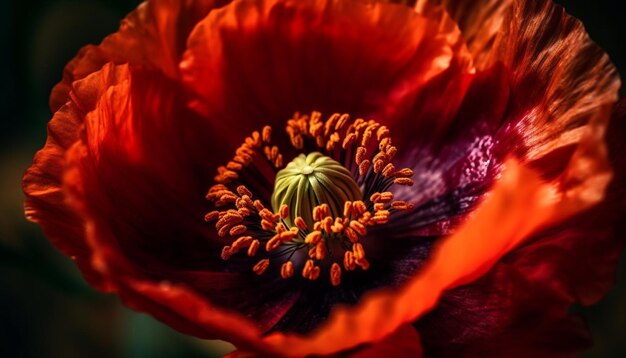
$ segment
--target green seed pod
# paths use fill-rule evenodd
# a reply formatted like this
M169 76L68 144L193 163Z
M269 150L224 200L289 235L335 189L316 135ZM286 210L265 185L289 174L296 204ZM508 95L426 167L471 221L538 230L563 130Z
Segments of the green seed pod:
M345 201L356 201L362 199L361 191L351 174L345 167L336 161L318 152L314 152L307 155L302 154L297 157L284 168L277 173L272 198L272 207L276 213L283 204L289 205L289 216L284 220L289 226L293 226L293 220L299 216L303 218L308 227L312 229L314 221L312 214L313 208L324 203L328 205L332 216L336 217L343 215L343 209Z

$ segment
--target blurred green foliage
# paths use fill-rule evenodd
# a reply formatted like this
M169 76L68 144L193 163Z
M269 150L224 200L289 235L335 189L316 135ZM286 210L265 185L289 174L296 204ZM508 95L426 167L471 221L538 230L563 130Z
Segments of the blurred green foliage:
M0 37L2 45L0 92L1 96L0 149L0 271L0 357L39 357L49 356L74 357L142 357L219 356L231 350L232 346L222 342L205 342L182 335L146 315L131 311L123 307L116 296L101 294L87 286L72 263L52 247L36 225L29 223L24 219L22 209L21 175L29 165L35 152L45 142L46 124L51 115L47 106L48 94L53 85L60 80L63 67L84 44L100 42L104 36L116 30L120 20L140 2L135 0L11 0L0 3ZM622 259L618 284L602 302L592 307L579 309L587 318L597 344L585 355L592 357L620 357L626 353L626 268ZM622 44L626 32L622 18L625 12L621 4L607 0L595 2L561 0L568 10L583 21L592 37L608 52L619 69L626 70L626 50Z

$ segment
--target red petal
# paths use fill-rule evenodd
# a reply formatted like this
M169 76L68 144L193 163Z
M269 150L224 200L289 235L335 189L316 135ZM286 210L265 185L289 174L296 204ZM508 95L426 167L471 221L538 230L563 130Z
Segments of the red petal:
M527 1L518 0L514 3L494 46L491 61L501 61L512 70L511 85L511 96L513 100L509 120L516 125L516 130L526 148L524 155L529 160L536 160L560 148L580 142L588 130L587 125L593 120L606 124L611 114L603 109L617 101L617 91L620 84L618 75L605 53L591 41L579 21L567 15L562 8L549 2Z
M183 51L186 38L194 25L212 9L221 6L228 1L210 0L151 0L142 4L125 18L117 32L109 36L98 46L88 45L81 49L75 58L66 65L62 81L54 87L50 97L50 107L54 113L66 102L73 82L79 80L100 69L106 63L111 62L119 64L126 63L145 66L152 69L158 70L171 77L175 78L178 74L178 62Z
M404 325L396 330L396 331L379 342L374 342L352 354L350 354L350 357L359 358L375 358L383 356L396 357L407 356L418 358L423 356L423 352L419 334L411 325Z
M471 53L475 64L478 68L483 69L491 64L488 60L488 56L491 50L496 37L504 24L508 12L509 12L514 0L428 0L426 1L417 1L416 9L419 11L432 11L433 4L437 4L443 6L447 11L451 18L457 23L463 37Z
M296 111L305 112L315 109L324 113L345 112L357 116L375 117L384 123L400 121L433 125L435 115L442 116L454 112L467 86L471 64L454 23L445 17L430 19L397 5L329 0L321 1L282 1L269 0L257 2L238 2L212 12L198 24L190 36L188 49L181 64L184 81L198 96L196 108L217 122L238 124L227 129L242 136L242 129L259 128L264 123L283 123ZM430 101L428 106L415 111L423 101ZM414 117L405 117L410 112Z
M265 340L277 349L289 349L291 354L325 354L380 338L391 332L402 323L412 321L433 307L443 291L472 281L484 273L503 255L513 248L535 229L555 219L554 214L558 212L558 207L565 204L549 194L550 188L542 184L534 173L509 162L506 174L497 184L484 204L479 207L471 219L455 234L443 241L423 270L399 291L381 290L366 296L355 308L338 308L330 318L311 335L306 338L290 334L272 334ZM534 212L531 218L521 213ZM495 222L499 223L497 228L490 226Z
M84 119L84 115L95 107L98 99L109 87L103 83L120 81L120 74L115 71L108 71L98 77L75 84L75 92L79 92L81 96L75 96L73 101L60 108L48 125L48 136L45 146L36 154L33 164L25 173L23 179L23 189L26 195L25 206L25 214L29 220L39 223L50 240L64 253L74 259L85 277L91 284L102 289L107 289L99 273L93 270L89 261L90 257L90 250L83 237L84 222L67 204L65 194L62 189L62 180L65 168L65 156L67 151L79 138Z

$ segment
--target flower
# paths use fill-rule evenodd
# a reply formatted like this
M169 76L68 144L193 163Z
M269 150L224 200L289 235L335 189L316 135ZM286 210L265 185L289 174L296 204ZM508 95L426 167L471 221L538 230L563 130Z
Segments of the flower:
M584 347L588 338L578 319L566 313L572 303L593 304L607 291L621 245L611 231L623 205L623 181L614 181L604 199L612 174L603 136L617 98L619 79L607 56L589 40L580 23L552 3L528 0L492 1L420 1L413 6L367 1L309 0L170 1L147 1L125 19L119 30L97 46L87 46L67 65L63 81L52 90L50 104L54 113L47 142L23 177L27 218L40 224L52 242L75 261L88 282L104 292L116 292L129 307L149 313L182 332L204 338L227 339L244 351L278 355L371 354L503 354L571 353ZM613 162L618 179L624 166L619 160Z

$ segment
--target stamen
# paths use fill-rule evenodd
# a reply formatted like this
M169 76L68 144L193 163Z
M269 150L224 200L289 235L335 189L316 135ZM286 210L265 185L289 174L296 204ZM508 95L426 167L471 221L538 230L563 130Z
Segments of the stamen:
M330 276L331 284L334 286L338 286L341 282L341 267L336 262L332 264L330 272Z
M293 264L291 261L286 261L281 267L281 276L284 280L285 279L292 277L294 273L294 269Z
M262 259L253 267L253 271L258 275L262 275L268 268L270 263L269 259Z
M209 189L206 197L218 208L204 215L205 221L214 223L218 236L227 240L221 251L222 259L227 260L245 249L248 256L261 256L252 269L259 276L269 269L270 260L280 259L280 276L285 279L293 277L296 270L301 270L302 276L309 280L316 280L324 266L333 287L341 284L342 270L369 269L363 238L367 236L369 226L386 224L393 212L411 210L415 205L401 200L395 200L391 187L395 185L411 186L413 171L409 168L397 169L392 161L399 150L393 145L389 129L375 121L358 118L352 122L347 114L334 114L322 121L321 113L313 112L309 115L296 114L287 122L286 131L294 148L308 150L283 167L283 157L278 146L272 144L272 127L266 126L245 138L230 161L217 169L216 184ZM257 190L268 187L263 174L269 172L276 173L270 207L254 196ZM296 269L297 261L290 260L296 252L306 253L309 258ZM322 262L337 258L343 262L331 262L329 266ZM244 183L254 184L248 188Z

